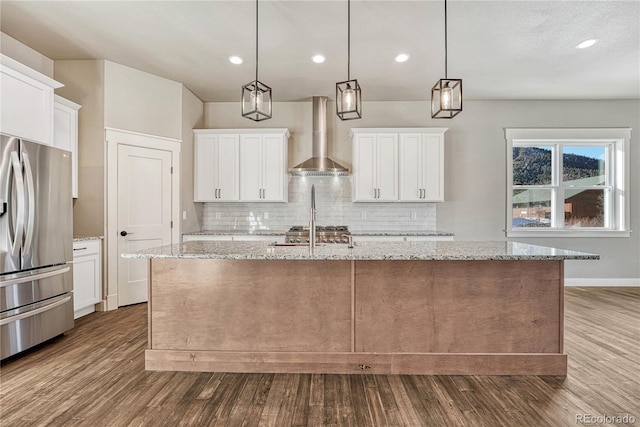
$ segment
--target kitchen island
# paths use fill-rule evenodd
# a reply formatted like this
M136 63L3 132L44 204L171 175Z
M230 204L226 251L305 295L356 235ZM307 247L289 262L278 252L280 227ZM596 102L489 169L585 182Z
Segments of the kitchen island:
M307 246L273 246L265 242L189 242L123 255L149 259L149 329L146 368L150 370L319 373L464 374L489 375L566 375L567 360L563 350L563 264L565 260L598 259L598 255L512 242L363 242L350 249L346 244L319 245L311 255Z

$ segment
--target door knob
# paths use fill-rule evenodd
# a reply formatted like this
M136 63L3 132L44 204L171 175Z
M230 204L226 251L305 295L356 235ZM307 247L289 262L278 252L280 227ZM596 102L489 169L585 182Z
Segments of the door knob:
M123 231L120 232L120 235L123 236L123 237L128 235L129 234L135 234L133 233L128 233L128 232L123 230Z

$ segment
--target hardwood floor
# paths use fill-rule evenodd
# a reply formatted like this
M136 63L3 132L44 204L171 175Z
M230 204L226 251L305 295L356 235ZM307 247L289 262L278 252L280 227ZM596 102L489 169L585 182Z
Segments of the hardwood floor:
M0 425L5 426L175 426L179 425L280 426L561 426L579 425L577 418L583 413L582 424L591 416L621 417L590 425L640 425L640 288L567 288L565 295L565 349L569 358L568 377L524 376L424 376L257 374L154 372L144 370L144 351L146 347L146 305L131 306L111 312L91 314L76 321L76 327L65 336L16 358L5 361L0 368Z

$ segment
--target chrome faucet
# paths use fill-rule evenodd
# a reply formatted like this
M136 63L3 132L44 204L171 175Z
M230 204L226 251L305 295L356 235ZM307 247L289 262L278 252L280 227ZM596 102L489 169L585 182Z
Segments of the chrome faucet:
M309 234L309 251L310 255L313 255L316 244L316 217L315 194L315 185L312 185L311 190L311 207L310 211Z
M347 238L348 240L348 247L349 249L353 249L354 247L353 236L350 234L343 234L342 233L341 238Z

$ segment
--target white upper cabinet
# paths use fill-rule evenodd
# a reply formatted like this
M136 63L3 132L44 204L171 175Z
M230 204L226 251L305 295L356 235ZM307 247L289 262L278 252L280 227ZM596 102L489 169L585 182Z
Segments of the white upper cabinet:
M194 202L227 202L240 201L263 202L285 202L287 198L287 142L289 135L288 129L259 129L253 130L231 129L195 129Z
M273 133L247 134L242 134L240 138L240 153L241 199L245 201L264 202L287 202L287 147L288 131L279 130Z
M0 132L32 141L53 146L54 89L64 85L4 55L0 55Z
M444 132L440 133L403 133L399 135L400 186L399 201L422 202L444 202L444 181L443 177L444 159Z
M353 202L436 202L444 200L444 138L445 128L369 128L367 129L352 129L353 149Z
M54 94L54 111L53 144L54 147L72 152L72 197L78 198L78 111L82 106Z
M239 201L239 134L219 134L196 130L195 135L194 194L194 201Z
M374 201L378 202L398 200L398 165L397 161L398 153L398 135L390 133L354 133L353 144L354 160L353 175L354 201Z

